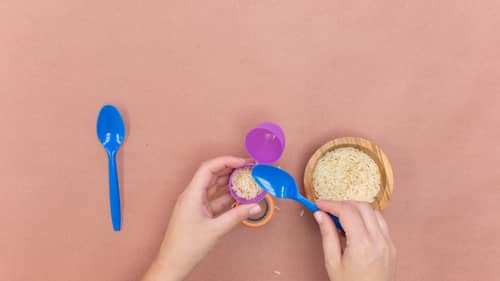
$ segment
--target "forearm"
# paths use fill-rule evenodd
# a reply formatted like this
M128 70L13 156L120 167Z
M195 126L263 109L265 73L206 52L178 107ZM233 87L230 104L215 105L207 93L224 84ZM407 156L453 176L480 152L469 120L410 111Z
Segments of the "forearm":
M155 260L151 265L141 281L182 281L186 277L189 272L180 268L159 260Z

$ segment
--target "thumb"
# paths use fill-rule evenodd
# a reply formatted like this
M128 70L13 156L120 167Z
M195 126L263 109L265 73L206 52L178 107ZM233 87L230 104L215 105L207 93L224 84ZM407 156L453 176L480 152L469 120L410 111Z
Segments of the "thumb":
M314 216L319 226L322 239L324 254L325 263L327 270L331 270L337 268L341 261L341 247L338 233L336 228L332 220L325 212L321 211L314 212Z
M221 215L215 219L219 229L221 230L221 236L228 232L238 224L250 216L257 214L261 211L261 207L257 204L242 204L238 206L229 210Z

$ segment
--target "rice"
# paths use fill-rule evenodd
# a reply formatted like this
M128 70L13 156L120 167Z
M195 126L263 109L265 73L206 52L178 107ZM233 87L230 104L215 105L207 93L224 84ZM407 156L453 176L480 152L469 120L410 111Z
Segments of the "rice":
M380 190L381 182L380 172L376 163L370 156L358 149L350 147L345 147L332 150L326 153L319 159L313 172L313 187L319 199L338 200L350 200L372 202Z
M245 168L238 169L235 173L232 178L232 188L236 195L242 198L247 199L253 199L263 191L257 184L251 175L251 167L243 167Z

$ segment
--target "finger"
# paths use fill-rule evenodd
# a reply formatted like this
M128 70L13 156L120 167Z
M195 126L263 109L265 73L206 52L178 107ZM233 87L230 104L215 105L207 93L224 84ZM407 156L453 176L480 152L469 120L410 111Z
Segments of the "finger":
M245 162L245 164L256 164L256 161L254 159L250 158L244 158Z
M216 181L215 184L215 186L220 187L227 187L229 182L229 175L224 175L226 176L219 176Z
M389 248L391 253L393 257L395 257L397 251L393 241L392 240L390 236L389 229L387 224L379 210L375 211L375 215L380 226L381 231L385 238L390 248Z
M370 204L369 204L365 202L359 202L351 201L351 204L356 208L357 208L363 219L365 225L368 231L372 237L383 237L382 233L381 232L380 226L374 211Z
M228 232L238 224L245 219L250 216L257 214L261 212L261 207L257 204L242 204L222 214L214 220L216 225L220 232L220 235L223 235Z
M220 177L229 177L229 175L233 172L234 168L224 168L224 169L215 173L210 182L209 185L216 185Z
M364 223L360 213L356 207L351 204L347 201L332 201L320 200L316 202L318 207L324 211L332 213L338 217L345 231L347 240L351 244L349 241L356 242L354 241L365 242L369 238L369 234Z
M233 197L228 193L226 193L210 202L209 205L212 211L217 215L221 213L223 211L228 209L234 201Z
M216 173L214 173L218 176L226 179L226 184L227 182L227 180L232 172L233 172L235 168L240 168L241 166L239 167L230 167L226 168L223 170ZM245 162L244 165L247 164L254 164L256 163L255 160L251 159L241 159ZM216 178L213 182L213 184L216 184L219 180L219 178Z
M218 185L219 185L219 183L223 184L227 184L231 173L233 172L235 168L240 168L241 166L239 167L230 167L226 168L223 170L215 173L218 177L213 178L211 184ZM251 159L241 159L245 162L244 165L247 164L255 164L255 160ZM222 182L226 181L225 182L225 183Z
M388 239L390 240L390 236L388 226L380 211L378 211L378 210L374 212L382 234Z
M216 198L222 195L222 194L229 193L228 180L229 176L224 176L218 178L215 184L208 188L207 193L209 199L211 199Z
M319 226L322 238L322 242L324 254L325 264L327 268L336 268L340 265L341 259L341 246L338 232L333 222L327 214L322 211L318 211L313 214Z
M231 156L223 156L204 162L196 172L191 182L190 186L194 189L202 190L207 188L213 180L216 180L218 174L226 172L226 170L237 168L243 166L246 160Z
M227 176L231 174L234 169L235 168L227 167L229 168L225 168L222 170L218 171L214 173L217 177L215 179L214 184L215 184L218 178L219 177L224 176Z
M207 189L207 195L208 199L212 199L216 197L217 189L217 187L216 186L212 186Z
M215 186L213 186L209 188L207 192L207 196L209 200L213 200L213 199L217 198L226 193L229 193L229 189Z

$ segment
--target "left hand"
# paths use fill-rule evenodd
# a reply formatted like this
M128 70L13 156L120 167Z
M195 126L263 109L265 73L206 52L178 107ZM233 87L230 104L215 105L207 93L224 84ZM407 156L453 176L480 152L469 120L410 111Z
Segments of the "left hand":
M241 167L249 161L244 159L228 156L213 159L203 163L193 177L190 183L184 191L178 198L157 258L142 281L159 280L183 280L188 274L215 245L220 238L249 216L261 212L260 206L256 204L243 204L231 209L231 205L234 200L228 192L228 178L233 169ZM222 190L222 195L211 200L217 193Z

